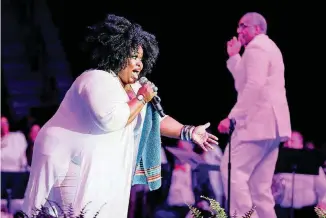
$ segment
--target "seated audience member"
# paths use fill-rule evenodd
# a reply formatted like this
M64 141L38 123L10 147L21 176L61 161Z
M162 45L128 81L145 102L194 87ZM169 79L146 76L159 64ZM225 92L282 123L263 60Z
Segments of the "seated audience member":
M284 148L280 149L279 159L276 168L276 173L273 179L273 185L272 189L276 204L276 212L278 218L289 218L292 212L296 218L310 218L317 217L314 208L317 205L326 205L326 176L322 169L322 163L321 156L314 150L308 150L304 151L304 140L302 135L300 132L294 131L289 141L284 144ZM286 159L284 153L289 154L296 154L296 158L295 163L287 157ZM309 169L315 169L317 175L308 174ZM299 155L298 150L306 153L306 155ZM293 167L292 171L289 167ZM307 173L301 172L303 171L307 171ZM283 170L288 168L290 170Z
M5 116L1 116L1 172L17 172L26 171L27 167L27 160L26 156L27 142L25 137L23 133L19 132L10 132L10 126L8 120Z
M215 199L214 192L210 183L209 176L207 171L194 171L188 163L182 163L178 160L175 160L173 167L173 169L168 172L162 173L163 178L163 182L162 187L160 191L161 195L157 195L158 198L161 198L161 204L155 208L154 217L157 218L173 218L186 217L189 213L189 208L187 204L194 206L203 210L210 214L209 209L209 203L200 197L201 195ZM186 150L189 152L193 152L193 145L189 142L178 140L178 147Z

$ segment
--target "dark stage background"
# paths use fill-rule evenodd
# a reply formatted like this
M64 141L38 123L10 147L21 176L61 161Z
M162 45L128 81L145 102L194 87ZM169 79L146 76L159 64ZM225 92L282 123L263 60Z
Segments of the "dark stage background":
M129 1L102 1L96 0L84 2L78 1L48 0L54 20L60 31L60 36L75 77L79 75L84 69L86 61L81 54L79 48L79 43L82 38L85 27L104 18L105 14L110 13L123 16L142 25L144 29L156 35L160 45L160 53L158 62L153 72L149 77L159 88L159 92L165 112L186 124L203 124L211 121L211 129L215 134L218 122L226 116L231 109L236 99L236 95L231 75L226 68L227 55L226 50L226 41L236 34L237 22L245 12L254 11L260 12L266 17L268 24L268 34L278 45L283 52L286 69L286 85L293 129L301 130L308 140L314 140L319 147L325 140L325 91L323 77L323 62L318 60L322 57L323 51L321 47L324 43L324 38L314 34L317 28L321 28L322 23L316 27L317 22L323 15L317 12L318 6L312 3L310 7L308 2L291 4L285 1L261 1L260 4L234 1L213 2L196 1L183 3L176 1ZM225 136L220 136L222 148Z

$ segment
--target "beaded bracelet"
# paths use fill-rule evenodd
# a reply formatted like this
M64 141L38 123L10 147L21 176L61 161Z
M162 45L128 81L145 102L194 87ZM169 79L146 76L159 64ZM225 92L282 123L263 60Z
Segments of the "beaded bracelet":
M185 125L184 125L181 131L181 135L180 136L181 140L188 141L192 141L192 134L195 128L195 126Z

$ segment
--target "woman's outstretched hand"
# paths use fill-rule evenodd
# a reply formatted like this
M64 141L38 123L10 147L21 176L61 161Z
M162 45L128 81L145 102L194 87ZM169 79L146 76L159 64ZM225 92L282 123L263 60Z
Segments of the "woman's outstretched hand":
M214 148L211 144L215 144L218 145L218 138L214 135L207 132L206 130L210 125L210 123L205 123L207 124L196 126L192 134L192 141L196 144L200 146L204 151L208 151L207 147L211 149L215 149Z

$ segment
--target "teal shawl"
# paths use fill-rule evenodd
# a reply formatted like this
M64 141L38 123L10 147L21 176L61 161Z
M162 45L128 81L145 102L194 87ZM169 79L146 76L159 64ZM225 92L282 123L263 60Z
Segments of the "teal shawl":
M160 123L160 118L158 112L153 108L152 104L148 103L146 113L144 120L142 132L136 162L136 169L132 185L139 184L147 184L150 191L160 188L161 184L161 146Z

